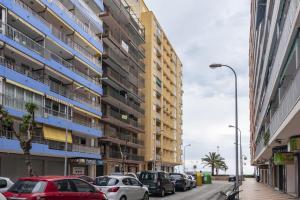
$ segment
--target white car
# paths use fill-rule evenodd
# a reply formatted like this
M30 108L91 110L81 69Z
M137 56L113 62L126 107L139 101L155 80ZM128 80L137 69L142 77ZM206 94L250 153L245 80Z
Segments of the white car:
M108 199L109 200L147 200L149 199L149 195L148 188L146 187L135 178L128 176L100 176L95 179L95 186L101 191L105 193Z
M14 183L8 178L4 177L0 177L0 193L3 193L7 191Z

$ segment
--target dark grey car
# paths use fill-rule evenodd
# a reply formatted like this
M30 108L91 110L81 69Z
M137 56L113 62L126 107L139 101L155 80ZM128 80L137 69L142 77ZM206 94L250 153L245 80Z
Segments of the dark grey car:
M165 196L166 193L175 193L175 187L170 178L168 173L159 171L144 171L142 172L141 172L138 178L139 178L140 182L148 187L150 195L151 194L158 194L161 196Z
M193 186L192 187L192 182L188 177L186 174L182 173L170 173L170 177L173 182L174 183L177 190L181 190L186 191L187 189L191 189Z

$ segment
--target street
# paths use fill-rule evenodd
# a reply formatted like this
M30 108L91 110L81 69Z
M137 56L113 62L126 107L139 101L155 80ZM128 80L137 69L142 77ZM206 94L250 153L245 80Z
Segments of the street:
M185 192L178 191L173 195L168 195L164 198L155 196L151 196L151 200L157 199L164 200L218 200L220 190L225 192L229 190L232 185L232 183L224 181L214 181L213 184L209 184L201 186Z

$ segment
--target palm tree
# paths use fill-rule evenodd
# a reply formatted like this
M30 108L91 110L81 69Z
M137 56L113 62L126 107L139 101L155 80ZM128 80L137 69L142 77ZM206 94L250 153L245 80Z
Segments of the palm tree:
M15 131L14 124L14 120L9 116L7 112L3 107L4 106L0 105L0 127L2 131L8 131L13 132L16 137L19 141L25 157L25 163L27 167L27 171L29 176L34 176L33 172L31 159L31 155L30 151L32 147L32 137L36 128L35 115L35 111L38 107L33 103L26 103L25 107L28 114L24 115L22 119L22 121L19 125L19 131Z
M208 166L212 168L211 169L212 177L214 174L215 168L219 166L218 165L217 163L221 160L223 160L225 159L221 157L219 153L218 155L216 152L209 152L209 154L204 156L206 157L204 158L202 158L202 163L203 161L204 166Z
M219 173L219 170L224 170L225 172L228 168L225 162L225 159L221 157L220 156L220 160L217 161L215 165L216 171L216 175L220 174Z

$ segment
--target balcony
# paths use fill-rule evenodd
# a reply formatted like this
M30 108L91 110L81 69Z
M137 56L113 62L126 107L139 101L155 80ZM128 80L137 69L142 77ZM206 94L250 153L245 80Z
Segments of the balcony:
M105 134L104 136L113 138L118 140L122 140L122 142L117 142L124 145L127 143L128 146L130 146L130 143L133 144L141 146L145 145L143 141L131 136L130 135L119 132L117 132L109 130L105 130L104 134Z
M46 0L51 3L53 2L57 7L58 7L70 18L80 27L90 36L97 42L99 43L103 43L102 42L99 38L95 33L95 32L90 29L85 23L78 19L76 15L75 15L66 8L60 1L54 0ZM99 24L99 27L102 27L102 24ZM86 13L85 16L88 16ZM78 9L79 11L81 10L79 9ZM92 19L91 19L92 21L94 20Z
M121 101L127 111L134 112L144 113L144 109L143 109L135 103L134 102L129 100L129 99L124 97L114 90L107 90L106 94L104 94L103 99L104 100L114 105L119 107L120 105L120 103ZM115 102L113 101L118 100ZM113 98L110 98L111 97Z
M124 158L125 162L132 161L143 161L144 159L144 157L142 156L140 156L136 154L132 154L124 153ZM105 158L112 158L119 159L123 159L121 153L118 151L109 151L109 153L105 154L104 155Z
M31 8L25 4L25 3L20 0L14 0L16 4L20 5L21 7L37 18L48 27L51 31L53 35L54 35L66 44L70 46L74 49L80 53L90 61L98 67L101 68L101 66L97 58L90 53L83 47L77 43L61 31L52 24L47 21L40 15Z
M0 28L0 33L6 36L21 45L36 53L45 58L49 60L53 60L58 63L71 70L80 76L82 76L82 72L79 73L76 69L74 65L69 62L65 60L61 57L50 51L42 46L41 45L30 38L16 29L10 26L11 25L4 24L0 22L1 27ZM95 83L94 79L93 77L89 77L89 79L93 81ZM85 75L84 77L85 79L89 76ZM100 83L96 83L96 84L100 85Z
M100 124L92 123L87 121L80 118L75 117L71 117L70 114L68 116L65 112L61 112L44 107L40 105L37 105L37 109L36 114L37 117L48 118L48 116L52 116L58 118L59 118L70 121L76 124L77 124L90 128L98 130L101 130L101 128ZM9 95L2 94L1 96L3 104L4 105L8 107L16 109L16 110L25 112L26 111L25 107L26 103L30 103L23 100L25 99L17 99L13 97L7 96Z
M64 151L65 151L65 143L63 142L59 142L51 140L47 140L43 138L43 136L41 137L33 137L32 139L32 143L41 144L47 145L49 149ZM100 155L100 148L93 147L81 145L73 144L68 144L67 149L68 152L72 152L71 151L75 152L88 153L92 154L96 154ZM11 140L16 139L14 133L10 131L0 131L0 138L4 138L9 139Z

